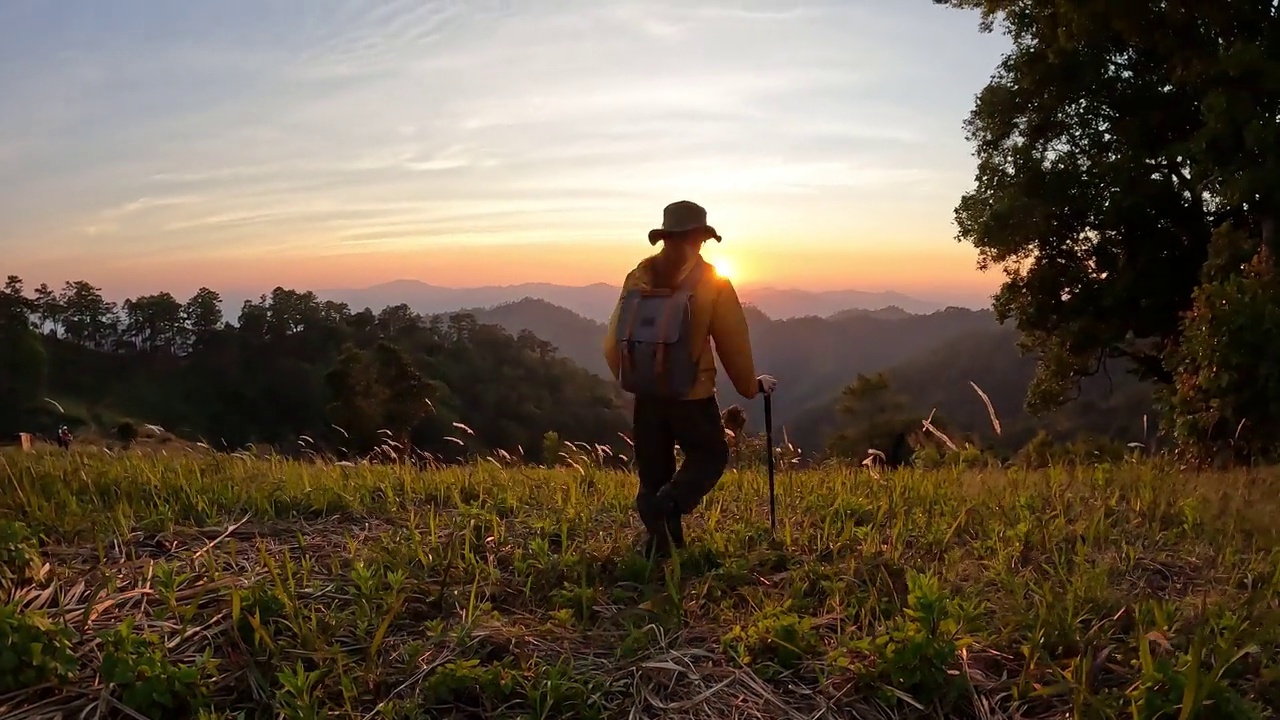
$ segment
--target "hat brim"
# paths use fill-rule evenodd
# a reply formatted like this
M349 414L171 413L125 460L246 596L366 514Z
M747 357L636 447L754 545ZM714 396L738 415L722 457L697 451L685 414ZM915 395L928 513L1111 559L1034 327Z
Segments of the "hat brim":
M722 241L721 237L712 226L706 225L676 230L671 230L660 228L654 229L649 232L648 238L651 245L655 245L660 241L674 235L681 235L700 230L704 230L709 234L710 238L714 238L718 242Z

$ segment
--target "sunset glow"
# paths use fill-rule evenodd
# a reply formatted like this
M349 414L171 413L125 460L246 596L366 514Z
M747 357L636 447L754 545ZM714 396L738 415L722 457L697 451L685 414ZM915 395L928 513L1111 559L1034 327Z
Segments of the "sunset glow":
M409 278L451 287L525 282L614 283L650 249L645 239L667 203L684 198L703 204L733 257L719 257L721 271L738 282L789 287L858 287L884 280L916 293L961 293L979 303L999 281L979 273L953 240L952 210L974 175L961 124L1004 47L1004 38L976 33L977 17L920 3L740 2L688 5L676 2L464 3L338 3L266 6L241 0L213 3L119 3L108 14L90 0L0 7L0 246L7 270L35 283L84 278L116 295L207 286L256 294L274 287L349 287Z
M740 283L741 278L736 269L736 265L733 261L722 258L708 258L708 262L714 267L717 275L721 277L726 278L736 285Z

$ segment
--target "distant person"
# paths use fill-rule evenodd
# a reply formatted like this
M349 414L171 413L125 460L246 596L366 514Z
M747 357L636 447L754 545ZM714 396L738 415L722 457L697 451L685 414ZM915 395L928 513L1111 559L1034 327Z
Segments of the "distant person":
M708 239L722 240L707 222L705 209L694 203L680 200L665 207L662 227L649 232L649 244L664 243L660 252L643 260L627 276L605 340L605 357L614 376L626 391L634 394L633 441L639 484L635 507L648 533L645 554L663 556L684 545L682 517L695 509L718 482L728 464L729 452L715 391L716 368L711 345L738 393L748 399L775 391L776 380L768 375L756 376L746 319L734 286L701 258L701 248ZM686 458L678 470L675 461L675 447L678 443Z
M62 449L69 449L72 442L72 435L69 429L66 425L61 425L58 431L57 438L58 447Z

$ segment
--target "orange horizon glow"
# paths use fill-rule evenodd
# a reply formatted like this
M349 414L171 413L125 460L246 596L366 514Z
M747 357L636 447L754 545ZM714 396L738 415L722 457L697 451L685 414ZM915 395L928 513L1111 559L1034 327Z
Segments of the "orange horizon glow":
M299 253L250 257L239 254L220 255L196 262L163 261L99 263L92 267L56 263L14 268L30 289L42 281L57 289L64 281L83 279L103 288L107 295L126 297L165 290L184 296L204 285L225 294L265 292L276 286L299 290L361 288L397 280L416 280L435 286L456 288L544 283L560 285L620 284L628 271L654 250L646 243L572 243L544 245L510 244L414 252L373 252L333 255ZM817 291L837 290L894 291L923 298L938 295L986 296L995 291L1002 277L998 272L981 273L974 269L974 250L952 243L937 249L915 246L892 249L868 250L858 247L772 249L767 245L745 243L736 248L705 248L703 256L742 291L767 287Z

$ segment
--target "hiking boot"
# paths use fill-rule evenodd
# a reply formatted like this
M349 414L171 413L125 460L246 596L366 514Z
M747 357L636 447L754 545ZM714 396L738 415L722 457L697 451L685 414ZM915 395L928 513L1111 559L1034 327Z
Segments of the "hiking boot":
M682 517L675 499L671 496L667 486L658 492L656 496L644 502L637 502L637 508L648 535L644 546L646 556L663 558L670 557L673 549L684 549L685 541L682 524Z
M636 506L637 511L643 526L647 532L646 551L655 546L658 537L665 534L665 515L663 511L664 503L658 498L651 497L638 500Z
M672 544L666 532L661 532L657 533L651 533L646 536L643 551L646 558L653 560L669 558L672 553Z
M646 535L644 546L644 555L651 560L670 558L674 549L683 548L684 542L683 533L678 514L665 513L656 523L657 527L649 529Z
M668 507L665 519L665 529L671 543L674 548L681 549L685 548L685 542L682 523L682 517L679 511L675 506L673 501Z

